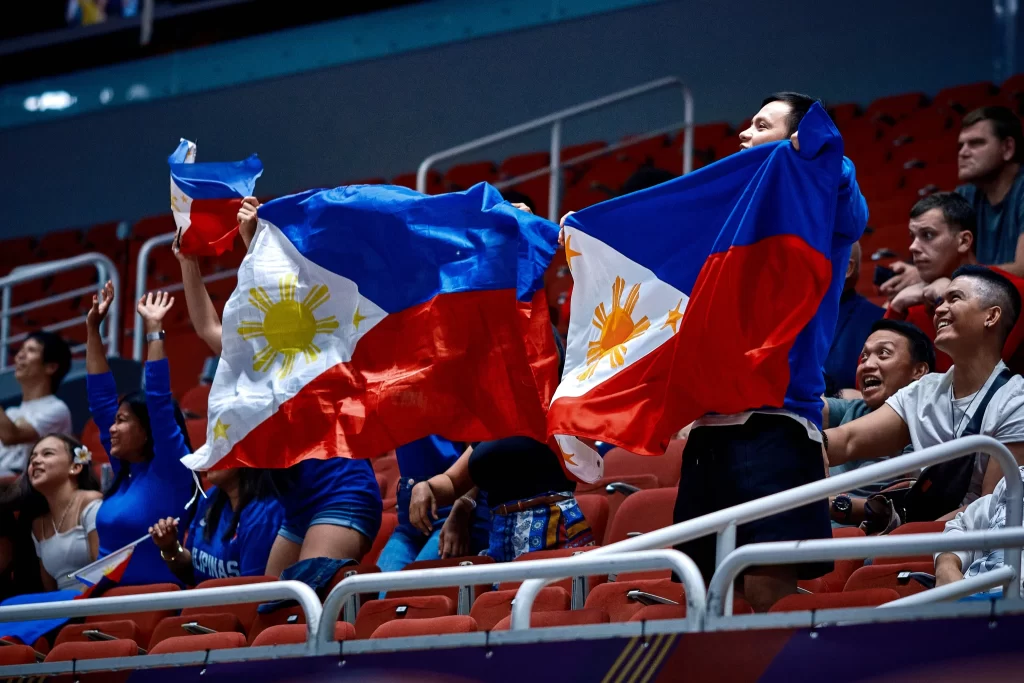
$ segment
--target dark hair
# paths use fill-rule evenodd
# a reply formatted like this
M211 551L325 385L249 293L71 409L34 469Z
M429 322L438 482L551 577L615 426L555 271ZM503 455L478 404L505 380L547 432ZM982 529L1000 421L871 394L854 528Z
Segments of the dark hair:
M816 102L820 103L820 100L804 94L788 91L774 93L765 98L762 102L762 107L772 102L779 101L789 105L791 112L786 116L787 135L791 135L797 131L800 123L813 104Z
M274 489L268 474L265 470L241 467L238 471L238 500L230 522L222 537L223 542L229 542L235 534L243 510L252 501L269 497L273 495ZM212 539L214 532L223 510L224 506L229 504L228 495L218 487L204 517L205 524L204 535L204 540L208 542Z
M972 277L983 281L982 297L984 306L998 306L1002 309L1001 325L1003 333L1003 342L1008 337L1020 314L1022 303L1020 293L1014 284L1004 276L987 267L979 265L965 265L956 269L950 278L954 280L959 277Z
M30 333L27 338L39 342L43 348L42 359L44 364L57 363L57 369L51 377L51 391L55 393L60 384L71 368L71 350L66 341L59 335L49 331L39 330Z
M1015 143L1015 151L1012 161L1020 163L1024 155L1024 135L1021 123L1017 116L1009 108L1002 106L986 106L971 111L962 120L961 130L983 121L991 121L995 135L1002 141L1011 137Z
M27 469L11 487L10 492L4 496L3 503L17 501L16 508L20 509L20 516L29 521L49 512L48 504L44 496L31 486ZM96 491L100 490L100 486L89 463L83 465L76 479L78 489ZM29 452L33 452L40 442L48 438L56 438L63 443L72 462L74 457L74 450L83 446L80 442L68 435L57 433L51 433L40 438L33 444Z
M977 242L977 220L975 210L967 200L956 192L936 192L921 199L915 203L910 212L910 218L914 219L933 209L941 209L944 221L955 231L966 231L972 235L972 252Z
M119 401L118 406L126 404L141 424L147 435L147 439L143 449L143 456L146 461L151 460L154 455L154 443L150 418L145 391L139 390L122 397ZM172 400L174 418L180 430L186 446L190 452L192 449L184 415L176 400ZM122 466L110 487L105 491L105 496L109 496L117 492L128 475L128 467Z
M504 199L510 203L522 203L529 207L532 212L536 214L537 209L535 204L529 196L513 189L501 190L501 194Z
M676 178L679 176L669 171L650 166L645 166L640 168L629 177L622 186L619 192L620 196L652 187Z
M927 363L930 372L935 372L936 359L934 345L927 335L914 324L904 321L889 319L879 319L871 326L871 333L884 330L892 331L904 337L910 345L911 357L914 363Z

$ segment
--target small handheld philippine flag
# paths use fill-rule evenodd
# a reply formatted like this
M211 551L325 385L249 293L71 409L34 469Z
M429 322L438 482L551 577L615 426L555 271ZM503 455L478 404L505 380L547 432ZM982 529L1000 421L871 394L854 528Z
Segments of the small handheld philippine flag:
M221 255L231 249L238 229L236 215L244 197L253 195L256 180L263 172L262 163L255 154L245 160L236 162L196 163L196 144L182 138L177 149L169 156L171 209L180 235L180 249L183 254L199 256L204 255Z
M149 535L136 541L71 574L79 581L88 587L81 597L89 597L93 595L100 595L118 584L124 574L138 543L148 539Z

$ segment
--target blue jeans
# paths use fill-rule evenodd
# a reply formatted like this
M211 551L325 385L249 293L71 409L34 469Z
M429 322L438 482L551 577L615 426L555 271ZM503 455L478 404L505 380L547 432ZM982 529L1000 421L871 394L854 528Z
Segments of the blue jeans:
M398 571L414 561L433 560L440 559L439 546L440 529L435 529L429 537L425 535L410 524L400 524L395 529L380 554L376 563L382 572Z

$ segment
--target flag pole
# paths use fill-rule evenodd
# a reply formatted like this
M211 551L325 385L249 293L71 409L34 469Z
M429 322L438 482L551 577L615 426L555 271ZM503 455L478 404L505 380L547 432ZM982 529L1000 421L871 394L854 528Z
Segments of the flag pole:
M93 562L71 573L67 574L67 578L75 578L80 574L101 564L110 557L136 546L150 537L148 533L136 540L124 546ZM173 522L178 523L181 518L175 518Z

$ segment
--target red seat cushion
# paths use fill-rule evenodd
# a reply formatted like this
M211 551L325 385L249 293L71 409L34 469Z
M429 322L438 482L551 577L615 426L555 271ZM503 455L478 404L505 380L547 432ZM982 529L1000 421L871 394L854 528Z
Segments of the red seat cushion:
M474 632L479 630L477 623L472 617L463 615L454 615L429 618L397 619L381 624L371 635L372 639L462 633Z
M531 612L530 622L531 628L540 628L564 626L573 626L608 623L610 618L602 609L583 609L579 610ZM511 616L507 616L497 623L492 630L499 631L510 630Z
M226 632L210 634L177 636L165 639L158 643L150 650L150 654L163 654L179 652L208 651L213 650L239 648L246 646L246 638L244 634L237 632Z
M174 637L193 636L181 628L185 624L195 622L199 625L220 632L236 632L244 634L244 630L236 615L229 613L212 613L185 615L165 618L157 625L149 642L149 648L151 649L164 640ZM218 609L216 606L206 609Z
M81 624L70 624L63 627L55 640L55 645L60 645L69 642L94 642L83 634L88 630L96 630L119 639L130 640L137 642L146 642L142 637L139 628L135 622L131 620L123 619Z
M279 625L265 629L252 642L252 647L278 645L301 644L306 642L307 636L307 625ZM347 622L336 622L334 640L339 641L355 639L356 635L355 627Z
M118 615L120 620L130 620L135 622L139 629L141 640L136 642L148 643L156 626L163 618L177 614L179 610L173 609L151 611ZM103 597L113 597L129 595L149 594L163 592L176 592L180 590L176 584L167 583L138 586L118 586L104 593ZM105 621L110 621L109 617L97 615L85 618L86 624Z
M370 638L382 624L395 620L402 621L456 615L455 603L446 596L432 595L430 596L414 596L370 601L362 606L356 618L355 627L358 638Z
M236 616L244 632L249 632L257 616L258 602L241 604L221 605L215 607L187 608L181 610L181 617L193 615L203 615L215 613L220 614L232 614ZM276 581L277 577L267 576L248 576L244 577L216 578L202 581L195 588L199 589L246 585Z
M45 662L54 662L122 657L134 656L138 654L138 644L132 640L110 640L112 641L66 642L54 647L46 657Z
M934 564L930 562L900 563L865 566L855 571L846 584L843 592L873 588L890 588L903 597L926 590L925 586L915 580L901 581L898 576L902 572L920 572L930 574L934 574Z
M470 614L476 621L481 630L491 630L495 625L511 614L512 602L516 596L517 590L503 590L484 593L477 598L472 607ZM557 611L565 611L571 609L571 597L568 591L562 587L546 587L541 590L533 603L532 612Z
M603 610L609 617L611 622L622 622L627 621L644 607L642 603L629 599L626 595L633 590L640 590L679 603L683 603L683 591L682 584L674 582L670 579L643 579L609 582L592 588L584 606Z
M12 645L0 646L0 666L12 666L36 663L35 650L27 645L13 644Z
M808 594L797 594L789 595L779 600L770 608L769 612L785 612L877 606L897 599L901 596L894 590L889 588L874 588L836 593Z

